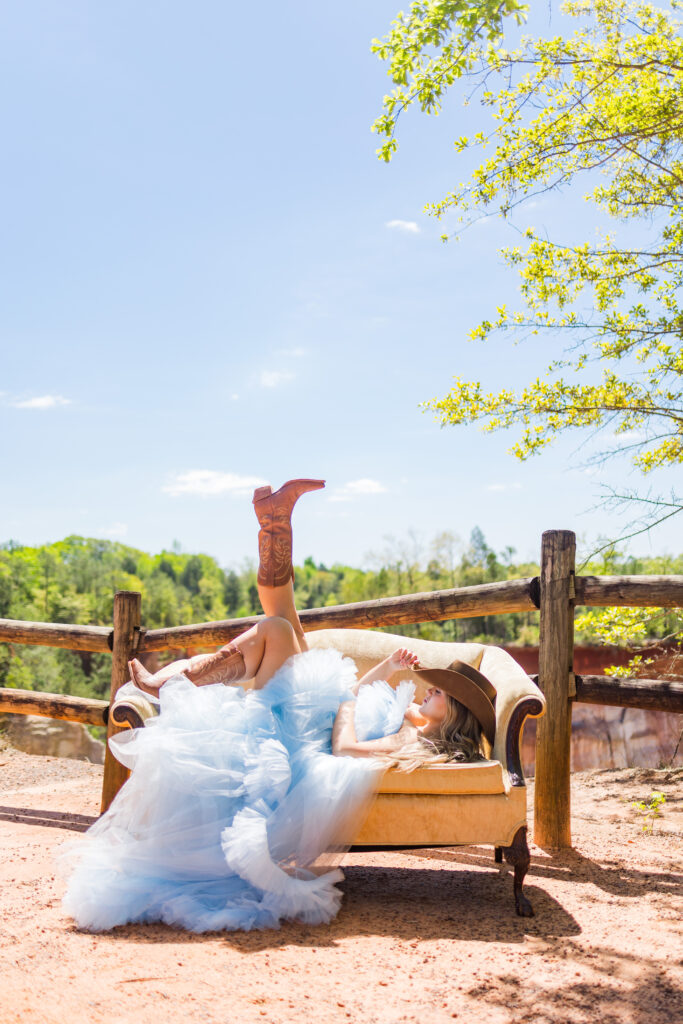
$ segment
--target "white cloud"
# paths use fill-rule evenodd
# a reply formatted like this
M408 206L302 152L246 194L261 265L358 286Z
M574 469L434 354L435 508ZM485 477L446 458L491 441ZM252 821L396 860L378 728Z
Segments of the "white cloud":
M420 233L420 229L416 221L408 221L400 219L394 219L386 222L385 227L392 229L396 229L408 233L413 233L415 234Z
M15 408L32 409L38 409L42 410L69 405L71 401L59 395L45 395L23 400L17 400L12 403Z
M388 489L378 481L368 478L362 478L358 480L349 482L342 487L335 490L330 496L328 500L334 502L341 502L350 501L360 496L385 493Z
M240 397L238 393L233 393L229 396L231 401L235 401L239 400L239 396Z
M387 488L378 481L367 478L363 478L358 480L350 482L345 485L347 490L354 494L374 494L386 492Z
M122 538L126 536L128 532L128 527L126 523L117 522L107 527L100 527L97 531L97 535L111 538L113 539Z
M613 432L611 438L620 445L632 444L636 442L644 441L647 437L647 433L643 430L628 430L621 432Z
M258 477L249 477L220 471L196 469L177 474L167 485L163 487L163 491L174 497L187 494L205 497L228 493L239 495L248 493L257 487L268 482Z
M522 484L518 482L514 482L509 484L499 483L494 483L487 485L486 490L493 492L498 492L518 490L522 489Z
M294 379L295 374L289 371L262 371L260 378L260 383L263 388L275 388L288 381Z
M279 354L291 358L302 358L306 354L306 350L302 347L294 347L287 349L282 349L278 350Z

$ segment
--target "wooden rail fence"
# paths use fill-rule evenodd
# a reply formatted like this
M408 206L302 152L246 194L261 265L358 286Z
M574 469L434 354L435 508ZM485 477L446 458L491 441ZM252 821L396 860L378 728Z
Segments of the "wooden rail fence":
M560 848L571 846L570 805L571 702L683 712L683 682L646 679L626 679L604 676L575 676L573 670L573 627L575 606L601 607L605 606L683 608L683 576L575 576L575 535L569 531L547 531L542 535L541 576L301 611L300 618L306 631L328 628L374 628L514 612L540 610L539 669L537 680L547 699L547 714L538 722L537 743L534 840L541 847ZM141 628L141 594L123 590L115 593L113 628L0 619L0 642L51 646L74 650L112 653L110 702L106 701L0 687L0 712L40 715L95 725L107 725L108 737L119 729L107 719L110 704L127 678L127 661L141 653L198 646L211 647L223 645L260 619L254 617L151 630ZM101 810L106 809L127 776L126 770L106 750Z

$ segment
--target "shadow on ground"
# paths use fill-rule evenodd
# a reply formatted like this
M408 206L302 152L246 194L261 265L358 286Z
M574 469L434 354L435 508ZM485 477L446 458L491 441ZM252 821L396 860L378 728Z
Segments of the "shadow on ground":
M382 867L353 865L344 868L345 880L340 886L344 893L344 900L338 917L327 926L309 926L295 922L285 923L281 929L249 932L220 933L222 940L235 950L245 953L291 946L330 948L347 939L382 936L415 943L432 940L473 941L522 944L528 934L544 939L579 935L581 930L575 919L555 900L540 888L528 886L528 895L538 915L531 919L518 918L515 914L511 874L500 872L490 859L491 873L427 868ZM177 942L200 943L208 937L179 931L164 925L132 925L115 928L110 934L113 938L130 939L144 943ZM217 933L209 936L214 942Z
M46 827L66 829L74 831L85 832L97 820L97 816L84 815L65 812L6 806L0 806L0 820Z
M486 1013L493 1004L509 1010L513 1018L538 1024L598 1021L603 1024L666 1024L683 1019L683 987L665 977L656 949L651 960L613 948L582 948L578 942L557 940L544 949L546 962L550 960L551 969L541 975L536 971L498 974L494 979L486 979L465 989L467 996L482 1002L482 1012ZM570 985L559 979L551 964L563 960L569 960L580 978ZM615 935L615 945L620 941Z
M648 893L657 892L673 896L683 896L683 874L676 872L661 872L650 870L641 870L621 864L605 865L584 856L575 850L554 851L550 856L532 856L526 882L539 878L564 878L578 884L592 883L608 894L637 899ZM434 849L403 851L396 852L437 861L483 867L490 865L491 855L485 850L478 848L461 849ZM525 884L525 892L529 887Z

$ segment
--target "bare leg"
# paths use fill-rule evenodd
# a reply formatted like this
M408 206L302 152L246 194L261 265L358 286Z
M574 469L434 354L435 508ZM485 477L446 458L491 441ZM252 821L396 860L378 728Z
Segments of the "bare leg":
M257 624L255 637L251 641L244 658L248 666L248 675L253 675L255 689L261 689L287 660L295 654L300 653L300 647L292 625L286 619L279 617L270 617Z
M220 682L236 682L244 678L254 678L254 687L259 690L290 656L301 651L291 622L281 617L269 617L246 631L215 654L200 655L191 659L182 659L163 667L159 672L152 675L135 659L129 663L132 678L138 687L155 696L163 684L172 676L182 673L197 685ZM235 652L239 655L239 663L233 656Z
M277 616L286 619L293 628L301 652L307 651L308 647L300 620L295 605L293 583L291 578L284 585L275 587L258 584L258 594L264 613L268 616Z
M287 658L308 648L295 605L293 585L291 513L296 502L303 493L323 487L324 481L305 478L288 481L274 494L269 485L255 490L253 502L259 524L259 567L257 580L259 597L267 619L244 633L214 654L201 655L171 663L152 675L136 658L129 662L131 677L138 687L151 694L157 694L161 686L173 676L182 673L196 685L236 682L244 678L254 678L256 688L262 687Z

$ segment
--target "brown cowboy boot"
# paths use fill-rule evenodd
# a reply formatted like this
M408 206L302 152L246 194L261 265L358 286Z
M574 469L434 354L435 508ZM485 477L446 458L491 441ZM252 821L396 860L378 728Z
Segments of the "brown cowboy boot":
M136 659L131 660L128 665L132 680L138 688L153 695L157 695L160 688L166 681L176 675L183 674L197 686L220 682L227 685L246 676L246 668L242 654L232 642L213 654L197 655L189 659L182 659L165 666L156 673L152 674Z
M188 660L188 666L184 671L184 675L193 683L198 686L220 683L228 685L244 678L246 674L246 667L243 655L235 644L229 643L213 654L198 655Z
M303 493L324 487L325 481L312 479L295 479L287 482L277 491L272 493L270 486L258 488L254 493L253 502L258 521L261 527L258 538L259 546L259 567L257 580L259 584L268 587L277 587L285 585L293 577L291 516L294 505Z

